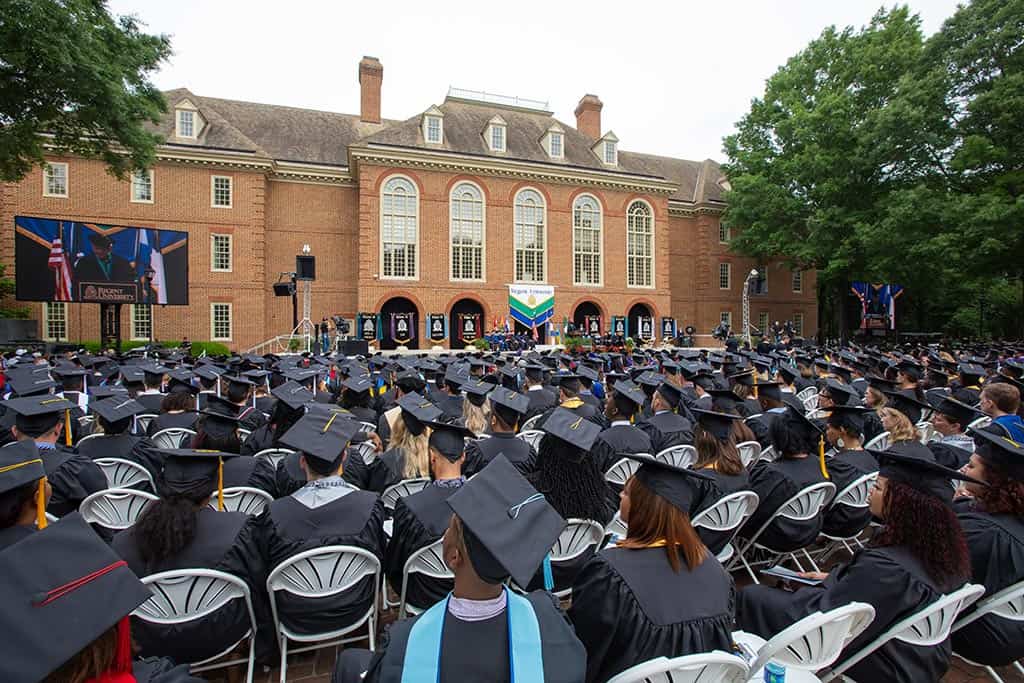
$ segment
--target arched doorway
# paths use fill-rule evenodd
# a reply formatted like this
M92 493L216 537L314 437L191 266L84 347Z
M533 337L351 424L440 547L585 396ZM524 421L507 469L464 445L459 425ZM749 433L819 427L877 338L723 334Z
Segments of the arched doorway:
M600 309L596 303L592 301L584 301L579 303L574 311L572 320L574 325L579 332L585 334L590 334L596 336L604 333L606 327L608 322L604 320ZM587 318L595 316L601 317L600 324L600 328L597 332L587 327Z
M452 306L449 313L450 348L461 350L474 339L482 337L489 332L482 305L474 299L464 298L455 302Z
M658 334L653 317L653 313L647 305L642 303L637 303L630 308L627 314L629 336L637 339L641 339L641 318L650 319L651 330L651 334L646 336L651 339Z
M411 349L418 349L420 341L420 315L415 304L405 297L395 297L386 301L381 308L381 322L382 330L381 349L386 350L392 350L401 345Z

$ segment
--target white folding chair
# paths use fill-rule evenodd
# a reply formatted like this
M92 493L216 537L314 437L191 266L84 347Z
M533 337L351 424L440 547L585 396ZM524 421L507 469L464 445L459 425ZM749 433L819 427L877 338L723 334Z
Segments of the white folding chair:
M102 433L93 433L86 435L79 438L75 445L77 447L86 442L106 435Z
M95 422L95 415L83 415L78 418L79 425L86 430L90 430L94 428Z
M374 649L377 623L378 591L380 585L381 567L378 558L366 550L351 546L338 545L317 548L300 553L279 564L269 575L267 585L275 628L280 649L280 682L287 683L288 641L310 644L290 651L295 654L348 643L368 638L370 650ZM323 632L312 634L295 632L281 620L277 604L277 592L283 592L296 597L314 600L339 595L358 585L367 577L372 577L374 592L370 607L367 612L348 624ZM366 623L368 634L345 638L341 638L361 628Z
M812 672L831 665L840 655L844 647L863 632L874 619L875 610L869 603L853 602L827 612L812 613L783 630L766 642L758 636L741 631L733 632L733 638L741 647L757 653L750 666L750 675L760 680L763 675L762 670L767 663L774 660L789 669Z
M255 453L253 458L266 460L276 469L282 460L287 456L296 452L286 448L268 448Z
M691 522L692 526L702 528L721 533L732 532L727 543L717 556L718 561L724 565L732 558L735 552L732 542L735 535L746 521L756 510L759 500L758 495L752 491L740 491L722 497L712 505L694 515Z
M122 530L131 527L141 515L158 497L150 493L132 489L124 489L110 488L92 494L85 498L80 505L79 510L85 520L90 523L112 530Z
M352 444L349 447L356 457L360 457L366 465L370 464L377 458L376 446L374 442L370 440L368 440Z
M737 444L737 449L744 468L748 468L753 463L759 459L762 453L762 446L756 441L747 441Z
M623 486L628 480L636 472L640 465L638 461L626 458L622 458L615 463L605 474L605 480L610 483Z
M232 643L215 655L197 662L188 663L192 673L233 666L238 664L247 663L246 683L252 683L255 653L254 640L257 626L249 588L241 579L225 572L208 569L182 569L163 572L141 578L142 582L151 587L152 597L137 608L132 614L135 618L157 626L171 627L202 619L225 607L236 600L243 600L246 607L249 623L248 632L239 640ZM225 661L218 661L248 639L248 658Z
M239 441L244 442L251 434L251 430L244 429L240 427L237 431L239 436Z
M142 483L148 483L152 492L156 490L153 478L149 471L144 466L131 461L119 458L98 458L93 461L105 475L110 489L127 489L132 488Z
M817 397L818 391L816 387L811 386L803 389L795 394L795 399L802 401L810 397Z
M870 493L878 477L878 472L873 472L861 476L839 491L829 507L829 511L838 506L842 506L860 509L865 509L869 507ZM821 533L822 537L830 541L829 546L822 552L821 557L827 557L836 546L841 545L851 554L855 551L848 543L852 541L862 548L864 544L858 539L863 530L862 528L858 533L848 537L839 537Z
M152 421L158 418L157 414L140 414L135 416L135 432L139 434L146 434Z
M572 562L593 547L598 547L604 538L604 528L598 523L592 520L576 519L569 519L566 527L561 533L552 548L550 554L550 561L553 566ZM568 597L572 592L571 586L556 590L552 590L552 594L561 599Z
M542 431L534 429L523 429L516 436L530 444L535 451L539 450L540 441L546 433Z
M674 658L658 657L636 665L609 679L607 683L732 683L746 680L749 674L748 666L743 659L735 655L716 650L711 652L684 656Z
M984 592L984 586L973 584L966 584L955 592L942 596L937 600L898 622L868 644L833 668L817 675L824 683L840 677L843 673L870 655L891 640L898 640L914 646L931 647L940 644L948 638L956 616L976 601Z
M407 603L407 597L408 583L411 575L420 574L427 578L453 580L455 575L447 566L443 557L442 538L414 552L407 560L403 568L402 581L399 604L398 619L402 619L407 614L418 614L424 610Z
M659 461L683 469L689 469L697 459L697 453L695 448L691 445L678 445L666 448L656 454L654 458Z
M778 459L778 456L775 451L773 446L769 444L769 446L762 448L757 460L758 461L771 463Z
M223 490L224 511L242 512L248 515L257 516L273 502L273 497L265 491L251 487L228 487ZM218 510L219 501L217 491L214 489L208 505L211 509Z
M173 427L160 430L151 437L151 440L158 449L175 449L184 447L196 434L195 430Z
M817 409L819 401L817 390L815 392L800 400L806 413Z
M520 433L527 431L535 430L541 419L543 418L543 414L539 414L532 417L523 422L520 426Z
M931 422L925 421L919 421L916 426L920 441L922 444L926 444L931 441L941 439L941 435L937 433Z
M990 416L985 415L978 418L973 421L968 425L968 429L981 429L987 427L991 424L992 420Z
M359 421L360 429L359 431L364 433L377 432L377 425L370 422L363 421Z
M623 521L619 512L616 512L612 519L605 528L605 535L611 535L621 539L626 537L628 532L628 525Z
M829 411L825 409L821 408L814 408L808 410L806 414L806 418L810 420L823 418L827 416Z
M865 444L864 443L864 448L882 451L886 450L890 443L890 433L887 431L883 431Z
M1024 581L1021 581L979 601L975 610L954 623L951 629L951 634L986 616L992 616L1017 622L1024 621ZM985 669L991 678L999 683L1003 681L990 665L970 660L954 651L954 655L967 662ZM1024 674L1024 667L1018 661L1012 664L1019 673Z
M761 535L778 519L783 518L798 522L807 522L820 515L823 509L835 493L836 489L835 485L829 482L822 482L804 488L780 506L762 526L743 544L727 567L731 571L737 568L737 563L741 563L756 584L761 582L745 557L754 547L766 550L777 557L788 555L798 567L802 569L793 552L781 551L756 543ZM812 565L817 570L809 555L805 553Z
M386 509L393 511L399 499L412 494L419 492L430 482L430 478L415 478L403 480L396 484L389 487L382 493L381 498Z

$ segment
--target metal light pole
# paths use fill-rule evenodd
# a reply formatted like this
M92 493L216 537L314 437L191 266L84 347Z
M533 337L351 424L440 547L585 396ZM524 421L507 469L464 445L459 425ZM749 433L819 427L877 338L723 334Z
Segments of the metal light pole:
M742 325L743 337L748 346L751 345L750 322L749 295L749 288L750 282L758 276L758 270L752 269L746 277L744 281L742 297Z

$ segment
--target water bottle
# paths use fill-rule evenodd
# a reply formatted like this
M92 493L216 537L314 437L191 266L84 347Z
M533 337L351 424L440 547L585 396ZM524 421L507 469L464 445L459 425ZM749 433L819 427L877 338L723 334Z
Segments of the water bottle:
M771 661L764 666L764 683L785 683L785 667L778 663Z

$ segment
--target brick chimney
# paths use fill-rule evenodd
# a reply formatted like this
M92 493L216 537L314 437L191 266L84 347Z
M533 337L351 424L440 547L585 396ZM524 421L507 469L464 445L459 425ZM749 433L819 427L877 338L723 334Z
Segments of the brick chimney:
M359 80L361 92L360 120L365 122L372 123L381 123L381 88L383 73L383 68L380 62L376 57L364 56L359 64Z
M597 141L601 136L601 113L603 104L597 95L590 94L586 94L581 99L576 107L575 112L577 123L577 130L592 139Z

